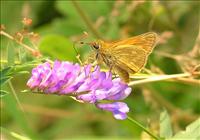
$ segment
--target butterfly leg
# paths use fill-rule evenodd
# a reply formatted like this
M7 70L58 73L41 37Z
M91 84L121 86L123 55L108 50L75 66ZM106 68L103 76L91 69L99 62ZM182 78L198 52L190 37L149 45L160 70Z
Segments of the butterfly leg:
M115 67L114 69L114 64L111 64L109 67L109 72L112 73L114 78L117 78L118 77L115 71L114 72Z
M119 67L115 67L116 71L119 76L125 83L129 83L129 73L125 70Z
M76 43L78 42L74 42L73 44L73 48L76 53L76 58L81 65L83 65L83 64L80 58L80 54L76 48Z

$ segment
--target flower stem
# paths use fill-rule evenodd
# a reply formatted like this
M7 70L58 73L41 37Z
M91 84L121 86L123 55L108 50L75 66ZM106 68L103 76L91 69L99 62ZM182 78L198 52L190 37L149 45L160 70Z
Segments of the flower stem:
M160 75L152 76L149 78L141 80L133 81L128 84L130 86L142 84L153 82L165 80L172 79L187 77L194 75L191 73L182 73L180 74L166 75ZM198 79L197 84L200 84L200 82ZM197 72L194 74L199 75L199 73Z
M152 137L157 140L162 140L162 139L156 136L147 129L141 124L129 116L128 117L129 122L130 121L139 127L144 131L150 135Z
M14 38L14 37L7 33L3 31L0 31L0 35L2 35L10 39L11 40L15 41L16 43L22 46L27 50L33 54L34 56L41 57L41 55L39 51L32 48L20 41Z

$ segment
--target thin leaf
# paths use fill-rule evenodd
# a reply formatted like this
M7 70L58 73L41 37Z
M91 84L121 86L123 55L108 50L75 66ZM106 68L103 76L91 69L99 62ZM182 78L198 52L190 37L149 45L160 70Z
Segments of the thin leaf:
M29 74L31 72L27 71L20 71L15 74Z
M4 90L0 90L0 98L4 97L6 95L10 93Z
M1 86L9 81L12 77L11 76L7 76L5 77L1 77L0 80L0 84Z
M11 67L7 67L5 68L0 70L0 75L1 77L7 75L9 75L11 71L13 68L14 67L9 66Z

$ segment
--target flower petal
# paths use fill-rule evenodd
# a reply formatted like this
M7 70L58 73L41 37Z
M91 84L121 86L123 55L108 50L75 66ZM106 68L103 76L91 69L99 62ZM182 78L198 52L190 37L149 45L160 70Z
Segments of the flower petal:
M38 66L32 70L32 77L28 80L27 85L28 86L32 89L38 87L43 79L46 78L47 74L51 72L51 67L49 63L47 62L45 62L45 63Z
M98 65L93 69L91 65L87 65L83 67L77 64L74 64L70 62L62 61L55 61L53 67L47 62L38 66L32 70L32 77L28 80L27 85L32 89L38 88L37 89L46 93L55 93L62 94L77 93L72 95L78 100L84 102L92 103L96 105L96 107L105 110L112 112L114 117L121 120L125 119L127 116L126 112L129 112L129 108L125 103L121 102L108 103L104 104L105 103L98 103L104 100L123 100L131 93L131 89L128 85L124 83L118 78L112 80L112 72L104 72L100 71L100 67Z
M100 103L96 104L97 108L101 108L100 109L109 111L113 113L113 116L117 119L123 120L127 118L126 112L127 114L129 111L129 109L126 103L122 102L113 102L115 103L110 103L106 104Z

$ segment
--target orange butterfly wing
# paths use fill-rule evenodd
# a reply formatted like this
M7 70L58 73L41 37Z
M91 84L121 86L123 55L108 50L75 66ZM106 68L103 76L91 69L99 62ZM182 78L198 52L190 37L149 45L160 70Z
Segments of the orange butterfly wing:
M136 36L126 39L120 41L112 42L111 45L112 45L111 48L116 47L122 45L130 45L139 46L144 49L147 53L151 53L156 43L157 38L157 34L153 32L150 32L146 33Z
M149 54L151 53L156 43L156 39L157 37L156 33L152 32L150 32L137 36L133 37L123 40L109 43L105 41L100 52L101 53L103 54L104 60L108 61L109 59L109 64L106 65L110 65L110 63L112 63L111 65L116 72L127 82L127 77L129 77L129 74L127 73L135 73L139 71L145 64Z

